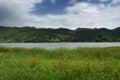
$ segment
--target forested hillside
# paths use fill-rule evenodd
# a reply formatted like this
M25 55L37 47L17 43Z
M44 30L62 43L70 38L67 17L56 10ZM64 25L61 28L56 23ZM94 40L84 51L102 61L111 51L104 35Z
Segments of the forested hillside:
M47 28L49 29L42 28L36 29L38 28L30 27L6 27L0 26L0 42L26 42L24 43L29 42L120 42L120 27L116 28L112 30L111 30L104 28L96 29L98 28L93 29L85 28L79 28L75 30L71 30L63 28L55 29Z

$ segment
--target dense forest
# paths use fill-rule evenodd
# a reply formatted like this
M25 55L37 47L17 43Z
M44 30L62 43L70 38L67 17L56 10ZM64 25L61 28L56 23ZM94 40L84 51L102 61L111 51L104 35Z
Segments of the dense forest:
M50 28L43 28L27 27L8 27L0 26L0 42L12 43L11 42L21 43L36 42L36 43L39 42L120 42L120 27L110 30L111 29L102 28L98 28L100 29L96 28L92 29L86 28L77 28L76 30L72 30L63 28L54 29Z

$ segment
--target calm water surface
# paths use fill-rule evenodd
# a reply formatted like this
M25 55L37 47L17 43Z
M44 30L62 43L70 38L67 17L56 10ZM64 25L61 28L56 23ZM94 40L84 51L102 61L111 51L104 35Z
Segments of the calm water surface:
M114 42L110 43L112 42L108 43L100 43L88 42L84 43L86 42L80 42L76 43L0 43L0 46L9 47L15 47L28 48L38 48L51 49L61 48L72 49L80 47L109 47L120 46L120 42Z

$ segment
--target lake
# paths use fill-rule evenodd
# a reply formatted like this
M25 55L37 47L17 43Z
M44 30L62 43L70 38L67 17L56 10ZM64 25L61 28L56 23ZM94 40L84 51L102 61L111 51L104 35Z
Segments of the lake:
M61 43L0 43L0 46L9 47L13 47L28 48L39 48L50 49L63 48L70 49L74 49L80 47L109 47L120 46L120 42L103 42L105 43L101 42L100 43L98 42L69 42L71 43L67 42L63 42Z

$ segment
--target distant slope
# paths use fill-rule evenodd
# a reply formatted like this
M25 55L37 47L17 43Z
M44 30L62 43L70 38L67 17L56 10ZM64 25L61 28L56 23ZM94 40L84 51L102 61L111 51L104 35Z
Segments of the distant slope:
M49 29L41 28L37 29L33 27L20 27L22 28L14 27L6 27L0 26L0 42L26 42L24 43L29 42L91 42L95 41L100 42L120 42L120 27L119 27L115 29L111 30L104 28L96 29L80 28L79 28L75 30L71 30L63 28L55 29L47 28Z

